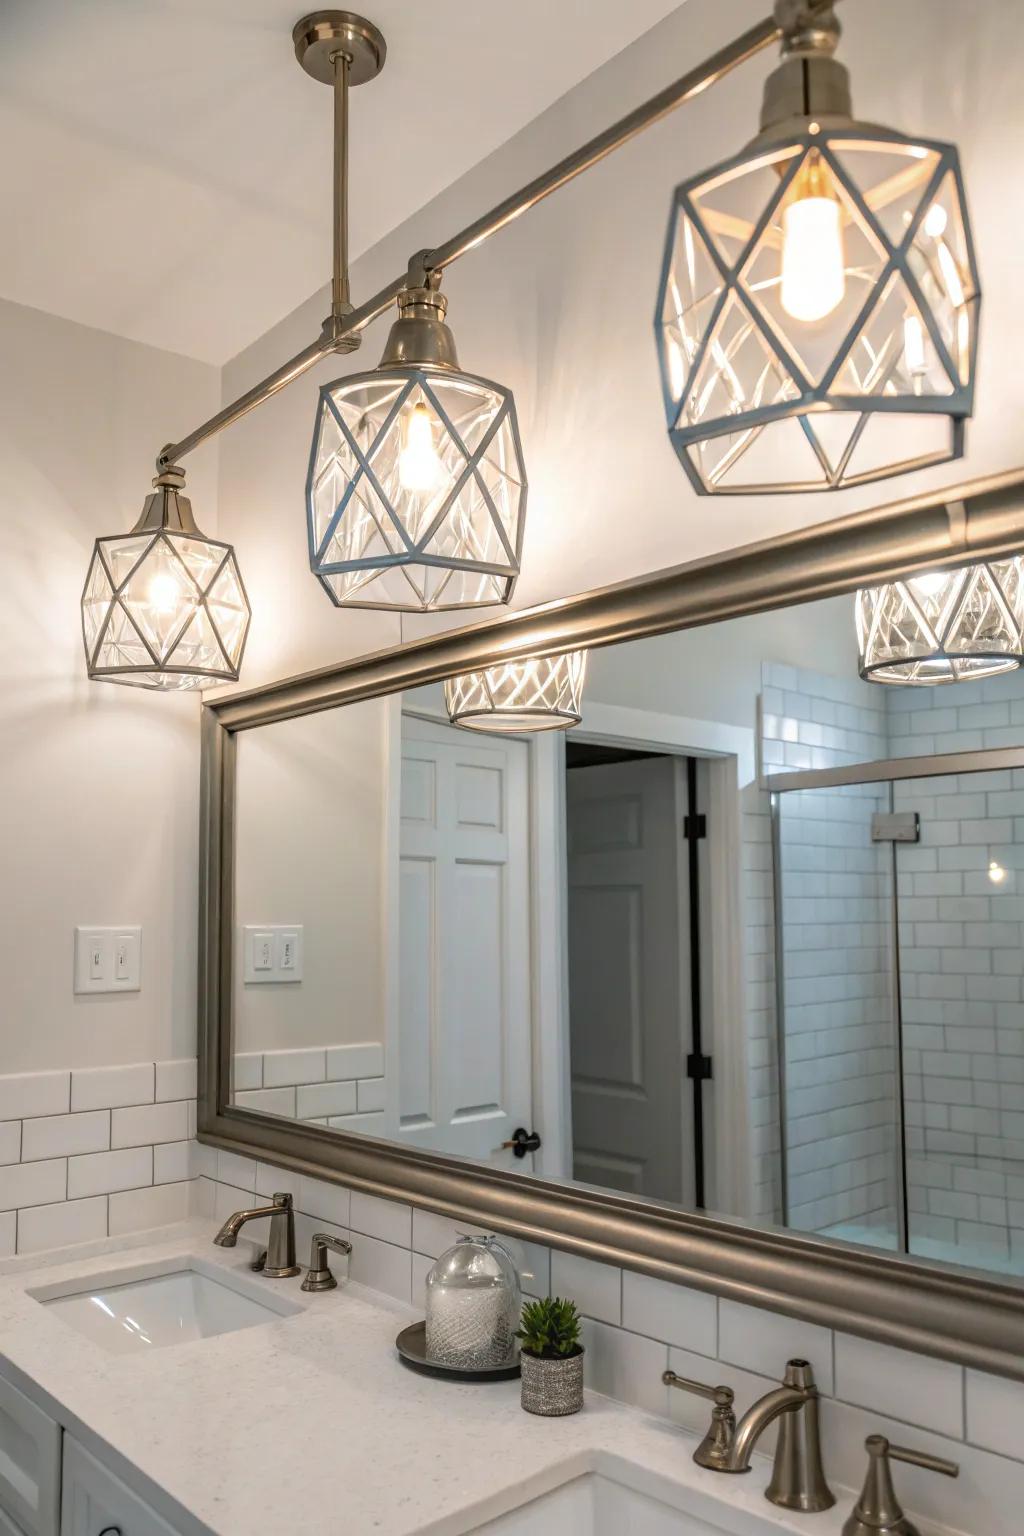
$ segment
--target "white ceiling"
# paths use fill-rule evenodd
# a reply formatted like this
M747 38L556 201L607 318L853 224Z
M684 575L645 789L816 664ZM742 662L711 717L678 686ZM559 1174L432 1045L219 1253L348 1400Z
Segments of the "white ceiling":
M290 34L303 0L77 0L3 0L0 4L0 183L4 188L3 238L0 242L0 296L125 336L221 364L319 289L330 273L330 92L307 78L294 60ZM352 95L352 257L362 252L679 4L675 0L474 0L366 0L389 45L384 73Z

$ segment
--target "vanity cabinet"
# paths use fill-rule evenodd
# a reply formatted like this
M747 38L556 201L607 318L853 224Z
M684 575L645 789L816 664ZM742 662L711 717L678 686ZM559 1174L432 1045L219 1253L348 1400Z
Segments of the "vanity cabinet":
M60 1536L175 1536L174 1530L112 1472L83 1448L70 1434L64 1433Z
M47 1413L5 1378L0 1375L0 1514L4 1516L3 1536L57 1536L60 1520L59 1500L60 1484L61 1428Z

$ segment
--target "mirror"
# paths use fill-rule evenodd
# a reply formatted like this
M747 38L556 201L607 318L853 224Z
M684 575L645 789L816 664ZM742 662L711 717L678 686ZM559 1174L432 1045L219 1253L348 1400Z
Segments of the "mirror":
M864 682L859 676L853 595L593 650L587 666L581 724L567 733L493 734L450 726L441 684L243 730L237 735L234 881L233 1104L270 1115L532 1173L1004 1275L1024 1273L1024 671L930 687Z

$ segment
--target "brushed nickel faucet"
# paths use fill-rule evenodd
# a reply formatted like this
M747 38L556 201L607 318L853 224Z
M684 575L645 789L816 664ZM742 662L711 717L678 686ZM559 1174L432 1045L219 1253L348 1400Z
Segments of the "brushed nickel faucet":
M868 1436L865 1442L869 1460L865 1482L856 1506L842 1527L842 1536L921 1536L918 1528L905 1515L896 1495L891 1478L890 1459L904 1462L953 1478L959 1475L959 1464L927 1453L893 1445L882 1434Z
M773 1472L765 1496L771 1503L789 1509L815 1513L829 1508L836 1502L825 1480L820 1454L818 1394L809 1362L795 1358L788 1362L782 1384L756 1401L736 1423L733 1389L721 1385L713 1387L678 1375L670 1369L663 1373L662 1382L713 1401L711 1426L692 1458L697 1464L719 1473L743 1473L750 1470L750 1458L765 1428L782 1416L776 1448Z
M290 1193L276 1193L270 1206L239 1211L230 1216L213 1240L216 1246L235 1247L241 1226L252 1220L270 1217L269 1245L253 1263L252 1268L263 1273L270 1278L284 1278L298 1275L302 1269L296 1262L293 1198Z
M346 1256L351 1256L352 1244L345 1239L338 1238L326 1233L315 1233L311 1240L311 1252L309 1268L300 1288L304 1291L318 1291L336 1288L338 1283L327 1263L327 1252L329 1248Z

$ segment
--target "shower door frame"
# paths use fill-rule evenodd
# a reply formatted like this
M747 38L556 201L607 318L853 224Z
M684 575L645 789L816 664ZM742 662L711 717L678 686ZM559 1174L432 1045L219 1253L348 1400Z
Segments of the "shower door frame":
M787 792L886 783L890 785L890 812L893 807L892 789L895 782L967 773L1024 768L1024 745L1010 748L982 748L961 752L870 761L824 769L799 770L765 775L761 783L770 795L774 924L777 1090L779 1103L781 1223L789 1226L788 1152L786 1102L785 972L782 915L781 796ZM903 1033L899 943L897 846L891 842L891 955L894 1044L897 1060L895 1106L899 1164L896 1198L898 1254L910 1257L907 1165L903 1073Z

